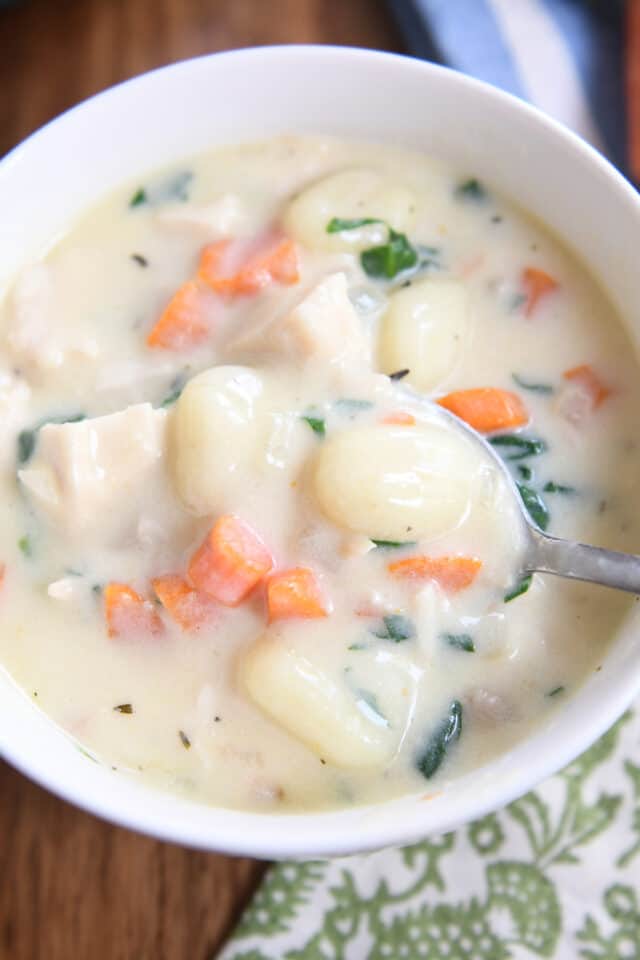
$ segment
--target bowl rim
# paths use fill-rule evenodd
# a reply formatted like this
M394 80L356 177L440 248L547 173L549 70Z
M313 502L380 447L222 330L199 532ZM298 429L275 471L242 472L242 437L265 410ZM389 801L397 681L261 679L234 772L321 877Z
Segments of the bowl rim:
M232 810L195 802L151 787L142 787L122 776L115 788L110 770L92 769L79 781L45 766L36 750L23 752L19 736L8 730L0 730L0 756L25 775L58 796L111 822L162 839L201 849L272 859L337 856L415 842L427 834L444 833L510 802L577 757L623 713L640 690L640 669L628 669L620 674L599 711L564 731L562 743L555 743L552 751L542 749L552 736L548 727L541 727L514 748L521 753L526 744L530 762L527 767L504 771L513 750L480 769L488 774L501 766L503 786L498 797L489 792L484 800L460 799L447 791L446 804L422 805L430 813L418 816L414 795L373 805L327 811L275 814ZM551 132L575 156L607 178L607 189L618 193L620 200L635 207L640 225L640 197L622 174L584 140L531 105L499 89L454 70L405 55L354 47L312 44L295 44L252 47L209 54L160 67L119 83L75 105L28 136L0 160L0 189L11 175L11 167L47 135L47 131L87 111L104 100L121 96L132 86L155 83L156 78L177 75L198 65L225 60L270 62L303 55L307 61L378 62L413 73L417 84L428 76L439 76L461 91L470 90L528 117L532 124ZM392 809L399 811L393 819L380 815ZM478 777L477 770L454 782ZM405 806L414 809L412 816L401 815ZM133 807L125 801L138 797ZM563 711L571 714L571 702Z

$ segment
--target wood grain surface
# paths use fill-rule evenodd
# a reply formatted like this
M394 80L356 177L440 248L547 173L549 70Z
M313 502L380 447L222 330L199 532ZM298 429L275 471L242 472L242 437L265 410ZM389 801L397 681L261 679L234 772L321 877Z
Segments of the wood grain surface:
M222 943L263 873L264 864L181 849L113 827L56 799L0 762L0 960L208 960ZM400 41L382 0L24 0L0 12L0 156L49 119L88 96L130 76L179 59L223 49L269 43L322 42L402 50Z

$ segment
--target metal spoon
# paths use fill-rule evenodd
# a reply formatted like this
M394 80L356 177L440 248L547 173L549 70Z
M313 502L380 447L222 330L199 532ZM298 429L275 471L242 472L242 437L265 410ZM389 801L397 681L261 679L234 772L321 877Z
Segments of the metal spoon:
M619 552L547 535L532 521L525 508L515 482L507 466L495 449L486 439L465 422L443 407L438 407L442 415L457 429L465 432L499 468L520 509L526 537L522 571L523 575L535 572L548 573L567 578L591 582L640 595L640 556Z

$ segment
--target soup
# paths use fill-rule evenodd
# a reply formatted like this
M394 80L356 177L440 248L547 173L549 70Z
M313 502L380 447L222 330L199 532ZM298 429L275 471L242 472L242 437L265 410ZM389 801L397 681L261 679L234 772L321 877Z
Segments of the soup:
M633 552L640 546L635 493L639 469L634 420L640 397L634 354L609 304L583 269L544 229L468 172L398 149L319 138L284 138L219 150L121 187L18 276L2 305L2 586L0 598L0 659L11 675L92 760L204 802L258 811L307 810L378 801L403 793L432 791L503 752L544 723L601 662L609 638L628 609L630 598L587 585L522 574L523 530L518 506L495 463L441 412L445 406L486 435L510 466L531 519L552 533Z

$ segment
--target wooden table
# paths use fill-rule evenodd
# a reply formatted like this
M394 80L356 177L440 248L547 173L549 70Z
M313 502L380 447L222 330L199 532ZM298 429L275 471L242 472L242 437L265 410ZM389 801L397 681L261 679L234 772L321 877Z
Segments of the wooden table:
M264 863L191 851L145 838L102 822L56 799L0 762L0 960L204 960L211 957L226 936L262 874ZM402 50L400 40L382 0L23 0L15 7L0 11L0 155L46 121L77 102L122 79L178 59L229 48L270 43L319 42Z

